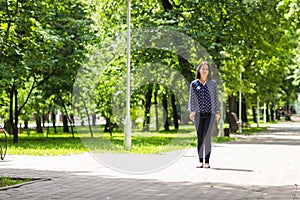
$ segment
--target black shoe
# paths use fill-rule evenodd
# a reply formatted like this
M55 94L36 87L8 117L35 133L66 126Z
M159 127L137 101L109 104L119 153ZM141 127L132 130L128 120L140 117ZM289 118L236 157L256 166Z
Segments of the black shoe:
M204 168L203 163L199 163L201 164L198 166L195 167L197 168L203 168L203 166Z
M204 165L205 168L210 168L210 167L209 163L205 163L205 167Z

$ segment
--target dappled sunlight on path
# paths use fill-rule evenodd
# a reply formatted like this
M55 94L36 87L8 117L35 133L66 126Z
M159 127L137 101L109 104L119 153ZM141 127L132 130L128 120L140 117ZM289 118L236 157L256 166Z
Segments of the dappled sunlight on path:
M292 121L279 121L278 123L269 125L269 127L265 130L253 135L246 135L232 134L232 137L236 137L240 140L228 142L230 143L249 144L261 144L292 145L290 146L300 145L300 115L293 115L292 117Z

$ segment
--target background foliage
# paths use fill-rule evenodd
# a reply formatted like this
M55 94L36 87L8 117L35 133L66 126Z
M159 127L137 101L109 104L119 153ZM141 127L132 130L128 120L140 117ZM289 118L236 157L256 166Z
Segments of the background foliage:
M18 130L19 122L23 122L26 128L29 119L35 118L37 131L41 131L46 115L56 114L58 108L62 113L62 120L64 124L64 132L69 132L69 126L74 124L74 116L91 117L90 121L96 121L96 115L104 117L106 123L105 130L111 132L116 124L120 124L120 119L112 114L110 103L112 94L118 93L117 83L124 83L126 68L126 46L115 41L119 34L126 32L126 17L127 1L103 0L94 1L74 0L59 1L55 0L28 1L14 0L1 0L0 5L0 110L3 121L10 133L14 134L14 143L18 142ZM299 73L299 25L300 5L298 0L180 0L132 0L132 30L143 28L155 28L169 29L184 34L193 39L207 51L219 71L226 96L226 113L237 112L236 98L240 90L243 95L243 121L247 121L247 113L258 101L266 103L272 111L281 106L288 108L296 99L300 84ZM137 128L148 130L156 117L151 118L151 110L160 106L160 115L164 116L165 122L154 128L158 129L162 126L167 131L170 125L179 128L177 122L188 123L185 113L180 114L179 102L173 91L163 85L147 84L132 94L131 105L131 112L134 120L142 119ZM86 58L90 57L94 49L114 44L125 50L119 55L100 55L109 59L95 64L103 70L92 85L96 85L95 101L96 107L78 102L73 106L86 109L80 112L72 107L74 83L81 67L88 64ZM132 72L137 83L142 67L149 63L160 63L181 73L188 83L193 80L196 66L175 52L154 49L140 49L132 51ZM50 119L55 128L55 117ZM163 76L166 72L160 72Z

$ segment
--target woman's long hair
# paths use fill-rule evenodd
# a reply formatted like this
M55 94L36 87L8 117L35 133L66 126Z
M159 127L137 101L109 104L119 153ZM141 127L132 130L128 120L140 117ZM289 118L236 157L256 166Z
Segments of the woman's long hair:
M198 65L196 72L196 79L199 79L199 81L201 77L200 70L204 65L207 65L208 67L209 72L207 78L208 81L212 79L211 72L211 67L209 63L210 62L204 61L202 63Z

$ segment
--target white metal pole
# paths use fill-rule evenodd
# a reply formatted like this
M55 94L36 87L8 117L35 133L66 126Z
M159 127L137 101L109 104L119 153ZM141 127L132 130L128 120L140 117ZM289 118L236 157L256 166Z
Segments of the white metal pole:
M127 73L126 98L126 113L124 130L125 132L125 136L124 145L126 149L130 149L131 147L132 126L132 124L130 114L130 71L130 61L131 41L131 32L130 28L131 18L131 0L127 0L128 4L127 5Z
M223 117L224 113L224 110L223 112L224 108L224 104L222 101L221 103L220 118L220 120L219 125L220 123L219 132L219 136L222 136L223 138L224 134L224 115Z
M263 116L264 114L263 118L265 124L267 121L266 107L266 103L264 101L264 111Z
M239 120L240 124L239 129L239 133L242 133L242 92L240 87L239 96ZM242 82L242 73L240 73L240 78Z

